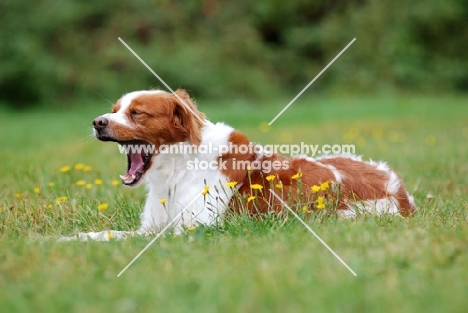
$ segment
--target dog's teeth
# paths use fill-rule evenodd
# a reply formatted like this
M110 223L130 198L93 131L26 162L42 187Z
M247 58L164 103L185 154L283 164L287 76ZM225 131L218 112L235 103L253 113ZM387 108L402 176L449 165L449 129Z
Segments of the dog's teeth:
M125 174L127 175L119 175L123 182L127 184L131 183L136 179L136 175L134 175L134 174L130 176L131 175Z

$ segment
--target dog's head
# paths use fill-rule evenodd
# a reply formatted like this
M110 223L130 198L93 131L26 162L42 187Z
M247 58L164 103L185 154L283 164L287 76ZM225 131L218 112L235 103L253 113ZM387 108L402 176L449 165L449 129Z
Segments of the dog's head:
M161 145L168 145L180 142L188 142L195 145L199 145L201 141L201 131L205 118L204 114L198 111L195 103L184 90L179 89L174 94L159 90L143 91L138 91L126 94L113 105L112 112L98 117L92 122L94 129L94 134L100 141L111 141L119 143L126 151L128 164L126 174L121 176L123 183L129 186L136 186L142 179L151 166L153 157L158 154Z

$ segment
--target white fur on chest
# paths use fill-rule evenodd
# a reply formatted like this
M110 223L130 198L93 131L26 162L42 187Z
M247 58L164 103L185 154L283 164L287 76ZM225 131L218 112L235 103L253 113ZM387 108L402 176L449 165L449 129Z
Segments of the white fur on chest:
M225 186L229 179L218 169L206 169L194 168L188 169L189 162L217 162L219 155L219 146L228 145L228 137L234 129L221 123L214 124L207 122L203 129L201 146L207 147L211 145L211 151L192 151L192 153L163 153L154 157L152 165L145 176L148 190L148 197L141 218L141 231L158 231L178 215L193 199L199 195L205 186L209 186L209 194L199 196L197 200L188 207L180 219L173 224L177 232L184 226L192 226L198 223L211 224L215 222L219 216L225 212L233 191ZM176 144L180 147L189 143ZM165 201L164 205L160 202L163 198Z

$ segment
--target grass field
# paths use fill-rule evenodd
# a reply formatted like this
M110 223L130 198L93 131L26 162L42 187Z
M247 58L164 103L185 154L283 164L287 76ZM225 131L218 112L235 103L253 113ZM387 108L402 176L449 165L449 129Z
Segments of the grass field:
M152 238L135 238L125 241L95 242L57 242L58 236L109 229L128 230L137 228L139 213L145 198L145 188L130 189L114 182L126 170L125 157L119 154L116 144L98 142L90 136L92 118L108 111L110 105L102 100L66 110L41 110L23 113L0 112L0 287L0 312L330 312L465 312L468 305L468 162L468 113L467 98L407 98L390 99L304 99L295 104L270 128L264 127L289 100L269 104L228 101L198 104L212 121L224 121L247 133L253 141L264 143L356 144L356 153L375 160L384 159L402 175L408 189L415 197L420 212L410 218L361 216L355 220L340 220L317 215L306 222L358 273L356 278L344 267L296 220L267 216L255 221L242 216L232 216L216 227L200 227L179 236L169 235L155 242L119 279L116 275Z

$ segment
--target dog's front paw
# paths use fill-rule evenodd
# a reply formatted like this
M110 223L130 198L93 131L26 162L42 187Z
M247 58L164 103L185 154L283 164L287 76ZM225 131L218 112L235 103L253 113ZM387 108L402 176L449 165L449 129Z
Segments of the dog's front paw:
M74 236L68 237L62 237L58 240L59 242L66 241L99 241L122 240L136 235L136 233L131 231L121 231L105 230L107 231L95 232L80 233Z

